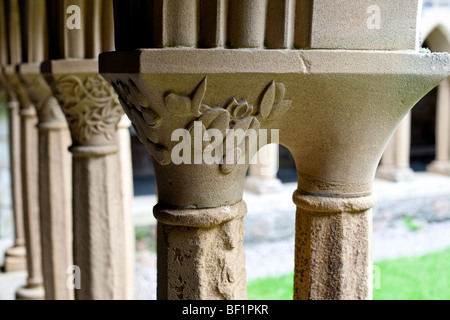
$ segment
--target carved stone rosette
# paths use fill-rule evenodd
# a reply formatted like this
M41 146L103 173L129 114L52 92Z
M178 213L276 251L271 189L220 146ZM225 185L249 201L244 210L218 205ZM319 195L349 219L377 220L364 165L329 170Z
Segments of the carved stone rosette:
M21 78L27 92L36 109L39 120L38 126L39 136L39 196L42 251L44 284L47 300L72 300L75 292L66 285L67 275L66 271L68 266L73 265L72 250L72 199L71 158L68 148L71 144L70 135L65 117L57 101L53 96L51 90L40 71L40 64L23 64L19 68ZM52 196L59 193L58 197Z
M52 61L42 67L45 76L66 117L72 138L73 143L70 149L73 156L73 216L74 244L74 265L79 266L83 281L81 289L74 292L76 300L123 299L127 298L128 282L125 239L126 235L123 217L123 207L117 138L118 125L124 112L113 89L97 72L97 60L62 61Z

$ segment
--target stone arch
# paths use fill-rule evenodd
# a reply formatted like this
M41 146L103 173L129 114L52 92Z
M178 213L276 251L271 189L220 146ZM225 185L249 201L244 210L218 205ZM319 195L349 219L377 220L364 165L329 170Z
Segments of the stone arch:
M430 50L434 52L450 52L450 21L448 17L450 13L450 10L444 10L441 8L434 8L426 10L422 19L422 42L426 42L424 41L427 40Z
M423 40L424 44L426 43L429 49L433 52L450 52L450 33L449 28L442 24L438 24L428 33L424 34Z

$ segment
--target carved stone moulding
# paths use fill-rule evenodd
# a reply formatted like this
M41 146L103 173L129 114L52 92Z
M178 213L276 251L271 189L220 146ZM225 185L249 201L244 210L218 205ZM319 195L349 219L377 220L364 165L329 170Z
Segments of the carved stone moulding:
M55 60L42 64L41 70L50 86L54 95L60 104L70 129L73 142L73 147L82 146L103 146L111 152L116 152L117 148L116 133L118 124L123 114L118 98L113 89L98 73L98 60L79 60L75 61L59 60Z
M314 193L359 195L363 196L370 192L377 165L384 149L394 129L417 101L449 74L449 56L445 54L429 54L414 52L310 50L286 51L270 50L151 49L132 52L105 53L100 56L100 72L114 87L127 114L131 119L139 137L154 158L160 201L174 205L190 207L211 207L239 202L242 197L242 189L250 155L245 154L245 162L236 166L176 164L172 161L172 152L179 142L171 136L176 129L191 130L195 121L202 121L203 130L214 128L222 132L239 126L245 130L253 128L261 134L261 129L279 129L279 143L285 145L294 155L302 191Z

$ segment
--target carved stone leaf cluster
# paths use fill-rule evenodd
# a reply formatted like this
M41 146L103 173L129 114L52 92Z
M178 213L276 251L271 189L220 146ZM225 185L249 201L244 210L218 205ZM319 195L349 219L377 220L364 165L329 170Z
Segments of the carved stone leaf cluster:
M241 157L245 156L246 144L246 137L249 130L259 131L262 121L267 120L272 120L283 115L292 106L292 101L284 100L285 92L285 86L281 83L271 82L261 95L260 100L257 104L252 104L245 100L238 101L234 98L229 99L224 107L211 107L203 103L207 87L207 78L205 77L190 96L183 96L172 93L165 94L165 104L168 109L174 116L183 117L194 117L194 120L187 125L186 129L191 130L196 121L202 122L204 135L210 129L215 129L219 130L224 138L222 143L223 147L223 159L221 162L220 169L224 174L228 174L234 171ZM230 128L232 131L241 130L246 133L240 137L230 146L226 145L227 135L231 133ZM230 153L233 159L226 158Z
M148 104L133 81L130 78L126 84L121 80L111 83L118 95L124 109L131 121L139 139L158 163L165 165L170 164L170 153L168 148L160 144L160 139L158 132L162 124L162 117L156 112L148 106Z
M292 101L284 100L285 88L282 83L271 82L262 93L257 103L253 104L245 100L238 100L231 98L222 106L210 106L204 103L205 96L207 89L207 78L205 77L190 95L180 95L170 92L166 93L164 97L164 105L166 110L161 111L173 117L186 119L185 129L192 131L195 122L202 122L203 135L210 129L219 130L224 138L222 143L223 157L220 167L222 173L228 174L234 171L240 158L245 156L246 144L245 135L238 138L233 145L227 146L227 135L233 130L241 130L246 133L250 130L259 131L262 121L269 121L281 116L291 107ZM163 145L161 137L163 128L163 119L160 114L150 107L134 82L130 79L125 83L121 79L112 83L128 116L130 117L139 138L158 163L165 165L171 162L169 147ZM227 159L227 155L232 154L233 159Z
M72 134L74 140L81 144L87 142L93 135L103 135L108 141L114 138L117 127L123 112L117 97L112 87L98 75L92 75L85 77L71 75L60 78L55 85L58 99L60 102Z

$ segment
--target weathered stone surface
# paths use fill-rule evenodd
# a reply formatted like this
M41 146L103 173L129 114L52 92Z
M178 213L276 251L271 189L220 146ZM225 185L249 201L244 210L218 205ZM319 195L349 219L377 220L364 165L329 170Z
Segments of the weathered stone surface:
M72 145L70 149L73 155L73 211L74 245L74 264L80 268L82 280L81 289L75 291L76 300L121 299L129 298L129 276L126 272L128 264L126 258L125 229L129 227L125 223L121 172L120 174L117 138L118 126L123 114L118 99L113 90L95 71L97 68L96 61L91 60L67 62L63 61L52 61L43 66L43 71L54 95L58 100L67 120L72 137Z
M419 46L419 30L418 25L420 12L419 1L391 1L387 0L374 2L362 1L346 1L306 0L301 5L313 7L311 16L310 31L311 37L309 47L315 49L344 49L348 50L355 49L378 50L417 50Z
M26 90L36 109L39 121L38 125L39 137L39 198L42 252L44 284L47 300L72 300L75 292L67 287L67 268L73 264L72 251L72 193L71 158L68 148L71 142L66 120L59 105L44 78L40 73L40 63L24 64L19 67L19 71Z
M158 227L158 299L183 300L211 300L215 299L236 300L247 299L246 287L245 255L243 246L244 216L246 212L246 206L243 201L235 205L205 209L189 209L175 208L159 204L154 209L155 217L159 220Z
M320 196L312 196L297 191L294 196L294 201L297 205L296 238L296 253L294 291L294 299L305 300L321 300L372 299L372 261L371 254L372 218L370 208L375 204L374 197L343 198Z
M175 165L170 155L177 143L169 140L174 129L187 128L194 120L200 120L206 128L233 128L231 120L234 113L229 111L227 101L241 101L250 111L242 114L259 123L257 130L279 128L280 142L289 148L296 160L300 190L311 196L297 198L298 213L296 298L327 299L371 299L370 275L371 209L375 202L370 195L371 186L380 157L393 131L415 102L448 74L448 57L416 53L317 51L278 51L166 49L162 50L143 50L131 53L115 53L103 54L100 59L100 72L116 89L126 112L132 121L138 135L154 158L160 205L171 204L174 212L192 211L207 221L214 220L214 215L206 209L232 204L241 200L245 174L251 154L246 156L244 163L224 172L220 165L194 164ZM170 269L167 236L170 229L166 227L161 213L159 231L159 253L163 258L158 270L163 282L159 296L170 299L217 297L213 291L202 296L196 291L184 291L191 287L203 290L200 283L184 283L179 277L180 269ZM176 239L196 239L193 229L177 229ZM204 238L214 237L216 231L210 230ZM199 269L196 260L191 260L190 266ZM309 278L304 271L304 264L313 277ZM442 68L430 68L432 61ZM402 62L402 72L398 70L398 61ZM220 269L220 265L217 261L211 265ZM180 254L190 252L186 247ZM214 111L216 116L206 117ZM128 61L126 65L117 62Z
M15 67L9 66L5 68L8 79L12 85L16 93L20 103L21 133L21 160L22 182L22 190L24 217L25 241L26 245L28 278L26 286L20 289L17 293L17 299L43 299L44 295L42 271L42 259L40 221L39 203L38 150L37 113L27 95L18 75L15 71Z

